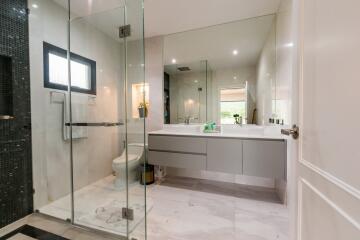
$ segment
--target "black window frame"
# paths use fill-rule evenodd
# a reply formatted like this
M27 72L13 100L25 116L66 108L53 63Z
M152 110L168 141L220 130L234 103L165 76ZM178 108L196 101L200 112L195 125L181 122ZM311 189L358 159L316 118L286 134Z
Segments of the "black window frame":
M47 88L59 90L68 91L68 86L50 82L49 75L49 53L51 53L61 57L67 58L67 50L61 48L43 41L43 54L44 76L44 87ZM74 86L71 86L71 91L81 93L87 94L96 95L96 61L92 60L71 52L70 55L70 59L79 63L85 64L90 66L90 85L91 85L90 89L86 89Z

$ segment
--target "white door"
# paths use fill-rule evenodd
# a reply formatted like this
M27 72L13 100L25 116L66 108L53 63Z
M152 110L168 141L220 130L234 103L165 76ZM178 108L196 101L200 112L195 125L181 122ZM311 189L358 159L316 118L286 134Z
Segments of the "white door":
M298 0L297 10L300 29L298 39L300 52L298 66L300 92L299 97L299 112L300 132L297 187L298 185L298 211L297 220L298 240L360 240L360 234L360 0Z

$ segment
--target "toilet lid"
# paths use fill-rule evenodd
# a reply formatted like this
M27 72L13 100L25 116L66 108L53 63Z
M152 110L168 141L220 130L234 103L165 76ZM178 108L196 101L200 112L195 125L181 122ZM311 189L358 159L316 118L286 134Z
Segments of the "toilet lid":
M125 163L126 159L125 154L123 154L123 155L115 159L114 159L113 163L117 164L120 163ZM138 156L134 154L128 154L128 162L133 161L138 159Z

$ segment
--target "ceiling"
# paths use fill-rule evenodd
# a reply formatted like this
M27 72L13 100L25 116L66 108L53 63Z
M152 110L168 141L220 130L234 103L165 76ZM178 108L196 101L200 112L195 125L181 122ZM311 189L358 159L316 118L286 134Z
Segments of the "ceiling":
M193 29L201 28L248 18L276 13L279 6L280 0L145 0L145 33L146 37L164 35L181 32Z
M271 14L276 12L281 0L144 0L145 24L145 36L150 37L175 33L216 25L253 17ZM123 7L125 0L77 0L71 2L71 12L76 16L84 16L97 15L93 23L99 29L115 38L114 33L114 29L124 22L123 15L116 18L113 9ZM127 1L128 13L128 23L132 25L133 33L133 39L138 39L142 34L141 27L141 0L133 0ZM67 9L67 0L52 0L60 5ZM107 14L108 11L113 11L113 14Z
M125 23L125 11L124 4L125 0L77 0L71 2L72 23L83 21L85 21L112 38L117 41L122 41L119 37L119 27L124 25L131 24L131 36L128 40L133 40L140 39L143 33L141 26L142 26L142 21L141 0L136 0L127 1L127 12L129 13ZM52 0L66 9L68 8L67 0Z
M268 37L276 15L269 15L267 16L259 17L205 28L169 35L164 38L164 57L165 65L185 66L189 65L195 72L201 69L205 69L203 64L199 64L201 60L208 60L212 70L235 67L255 66L257 63L262 50ZM233 55L234 50L238 51L238 55ZM176 59L176 64L172 64L172 59ZM194 64L197 60L198 64ZM175 70L170 68L167 70Z

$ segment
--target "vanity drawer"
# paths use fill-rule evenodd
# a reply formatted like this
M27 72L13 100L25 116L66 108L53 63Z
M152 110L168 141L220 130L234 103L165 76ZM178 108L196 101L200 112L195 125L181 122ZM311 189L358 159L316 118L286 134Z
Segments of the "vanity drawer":
M166 135L162 136L156 135L149 135L148 145L150 150L174 151L178 152L187 153L199 153L206 154L206 142L207 140L205 138L191 137L166 136Z
M189 154L179 153L169 152L149 151L149 156L148 160L150 164L170 167L181 168L186 168L198 170L205 170L206 168L206 155L194 154Z

